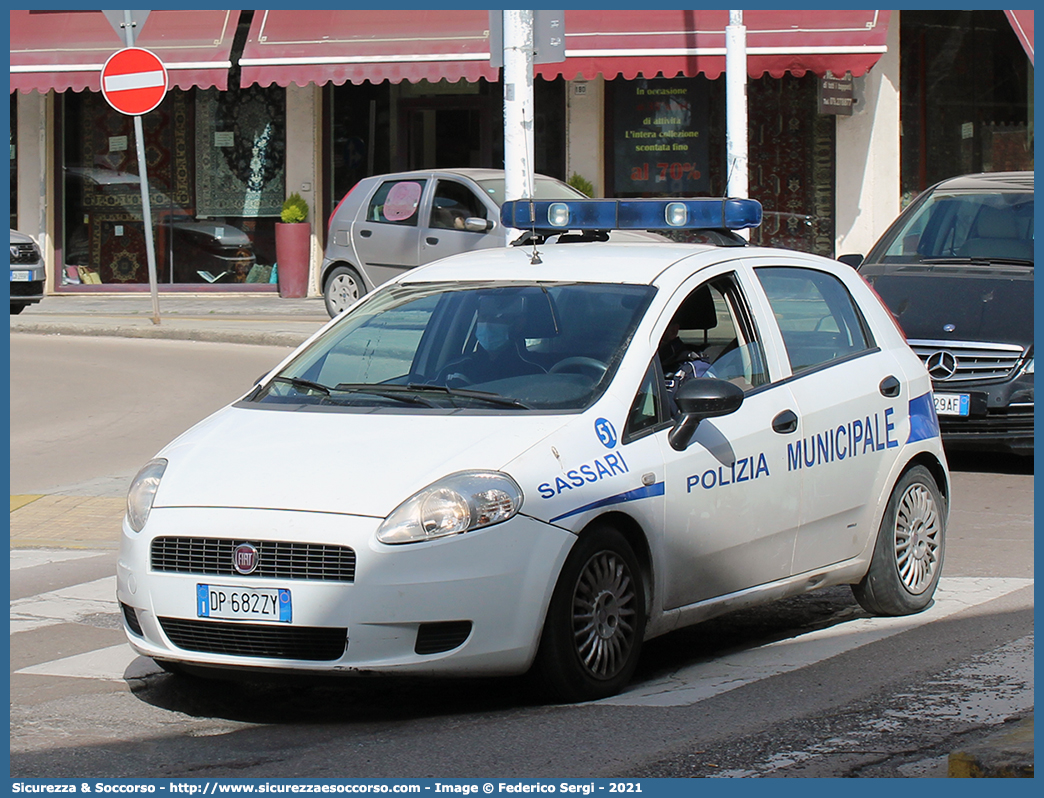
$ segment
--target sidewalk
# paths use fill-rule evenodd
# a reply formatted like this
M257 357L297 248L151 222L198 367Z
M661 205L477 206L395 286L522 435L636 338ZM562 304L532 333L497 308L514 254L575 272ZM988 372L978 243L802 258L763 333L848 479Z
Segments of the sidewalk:
M11 318L11 333L106 336L192 340L262 345L297 346L329 320L322 298L284 299L275 294L160 295L160 325L153 324L150 295L113 295L50 296ZM11 497L11 548L117 549L125 505L124 498L32 495ZM948 766L950 778L1033 777L1033 714L1002 725L998 730L950 753Z
M159 295L160 324L154 324L151 296L145 293L129 295L108 295L48 296L40 303L28 306L20 315L10 317L10 333L113 336L141 338L162 338L282 346L297 346L329 320L322 298L284 299L273 293L239 294Z

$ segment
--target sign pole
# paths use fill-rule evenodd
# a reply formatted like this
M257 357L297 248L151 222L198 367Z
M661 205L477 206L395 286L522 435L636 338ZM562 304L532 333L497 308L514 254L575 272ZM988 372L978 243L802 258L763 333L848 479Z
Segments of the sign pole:
M140 114L135 114L134 119L134 129L139 170L143 223L145 235L147 261L152 309L152 323L157 326L161 323L158 296L157 273L151 208L150 193L148 188L147 167L142 120ZM123 32L126 46L133 47L136 38L135 25L131 10L124 10Z

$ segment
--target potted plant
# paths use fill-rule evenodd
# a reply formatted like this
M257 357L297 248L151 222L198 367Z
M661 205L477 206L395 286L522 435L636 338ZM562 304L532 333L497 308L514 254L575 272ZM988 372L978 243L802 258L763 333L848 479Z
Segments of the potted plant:
M277 277L280 296L288 298L306 297L310 271L311 225L307 221L309 208L307 202L295 191L284 200L281 212L281 222L276 223L276 247Z

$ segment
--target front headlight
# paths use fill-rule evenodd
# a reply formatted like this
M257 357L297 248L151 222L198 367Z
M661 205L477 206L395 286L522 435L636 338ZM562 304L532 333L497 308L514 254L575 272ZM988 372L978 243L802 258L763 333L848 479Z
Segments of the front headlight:
M515 481L505 474L493 471L471 471L450 475L425 488L397 507L378 528L377 538L380 542L390 544L410 543L431 540L497 524L507 520L516 515L522 505L522 493Z
M1031 375L1034 374L1034 358L1031 357L1024 367L1022 373Z
M132 482L127 497L127 515L128 523L135 532L140 532L144 526L151 510L155 495L168 462L164 459L154 459L146 464L138 473Z

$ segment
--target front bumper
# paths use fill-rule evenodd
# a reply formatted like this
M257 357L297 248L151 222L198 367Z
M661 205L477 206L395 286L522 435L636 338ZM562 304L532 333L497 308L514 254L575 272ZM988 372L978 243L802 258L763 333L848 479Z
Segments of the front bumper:
M45 270L42 264L30 264L18 265L11 263L10 295L12 303L18 303L29 304L41 301L44 296Z
M134 533L125 522L117 571L117 597L123 606L127 636L135 651L157 659L216 668L257 668L322 672L446 675L506 675L524 672L533 659L554 583L575 537L566 531L520 515L495 527L429 543L388 546L375 542L376 519L343 515L218 508L154 508L142 533ZM318 543L355 550L354 581L319 581L312 578L240 576L231 571L221 575L154 570L150 556L153 541L162 537L185 537L244 542ZM292 623L263 623L197 618L196 589L199 584L290 589L293 608Z
M970 383L933 383L935 393L958 394L969 394L970 413L967 417L939 416L941 434L945 446L954 450L999 451L1031 456L1034 451L1034 392L1032 375L1023 375L1008 382L985 385Z

